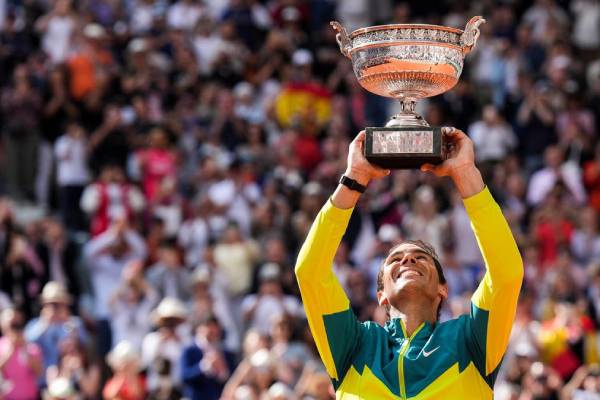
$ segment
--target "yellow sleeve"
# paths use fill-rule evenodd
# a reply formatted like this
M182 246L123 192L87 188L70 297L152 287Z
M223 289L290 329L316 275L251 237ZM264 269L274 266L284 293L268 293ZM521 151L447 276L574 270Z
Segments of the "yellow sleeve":
M485 376L495 375L508 343L515 314L518 297L523 277L523 264L519 251L509 227L498 205L494 200L486 187L482 192L463 200L485 262L486 272L482 281L472 297L471 317L472 347L476 361L481 371L485 371Z
M344 210L334 207L329 200L318 214L300 251L296 264L295 271L310 328L320 355L328 373L331 378L341 381L350 364L353 353L360 338L361 326L350 308L349 301L332 269L334 256L344 234L353 209Z

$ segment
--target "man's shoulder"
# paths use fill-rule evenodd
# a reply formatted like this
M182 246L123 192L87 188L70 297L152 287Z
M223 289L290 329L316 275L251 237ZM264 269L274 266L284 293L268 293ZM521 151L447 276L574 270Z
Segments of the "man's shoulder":
M454 334L459 334L468 326L469 322L469 317L466 313L455 318L450 319L445 321L436 323L434 333L438 335L442 335L450 337Z

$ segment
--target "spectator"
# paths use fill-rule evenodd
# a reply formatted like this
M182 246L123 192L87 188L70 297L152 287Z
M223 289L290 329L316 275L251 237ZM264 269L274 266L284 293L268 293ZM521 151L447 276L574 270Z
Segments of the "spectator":
M189 325L185 324L188 314L188 310L182 302L175 298L166 297L159 304L153 313L154 324L158 327L157 331L149 333L144 337L142 344L142 350L141 354L143 363L148 372L148 390L153 391L158 390L160 381L159 378L160 374L159 368L162 364L163 359L167 360L170 366L169 377L175 388L181 388L181 368L180 359L185 345L189 342L190 332Z
M227 228L223 234L220 241L214 248L214 258L217 268L223 275L227 284L227 288L228 292L235 304L241 302L241 297L251 288L254 264L258 257L258 250L256 245L253 241L245 239L242 235L238 226L231 224Z
M26 339L39 345L42 351L44 364L44 368L59 365L61 344L68 339L74 340L80 342L84 345L88 344L89 336L87 331L82 322L78 317L71 315L70 308L72 300L65 287L56 282L50 281L45 285L41 295L42 308L39 317L35 318L28 322L25 328L25 335Z
M139 355L128 342L121 342L107 355L107 362L113 371L113 377L107 382L102 391L102 398L105 400L116 400L120 399L133 400L141 400L145 399L146 391L145 382L140 373Z
M25 320L23 314L13 309L5 309L0 316L1 328L4 336L0 338L0 374L4 380L3 385L7 390L0 392L3 399L10 400L33 400L39 397L39 379L43 372L43 359L42 352L39 346L26 340L23 332L25 325Z
M577 166L570 163L564 163L563 154L560 148L555 146L551 146L545 151L544 156L546 166L532 175L529 186L527 196L528 202L533 205L539 205L548 195L558 182L562 182L565 186L570 196L578 204L582 204L586 198L585 188L584 190L581 177L581 172Z
M23 233L12 231L9 218L6 232L4 256L4 261L0 266L0 284L4 292L10 296L14 305L22 309L28 318L32 317L34 307L37 303L37 297L41 288L44 275L43 266L34 251L34 250Z
M151 203L156 201L160 188L166 180L174 180L176 169L176 155L169 147L169 140L165 131L160 128L154 128L149 133L149 148L138 152L136 156L137 163L140 170L146 199Z
M190 297L190 286L189 273L182 264L179 251L175 244L166 240L160 245L158 253L158 262L150 267L147 274L147 278L149 283L161 298L168 297L176 298L184 302L188 301Z
M200 399L215 400L219 399L224 385L234 369L234 353L222 349L223 332L217 318L208 313L196 328L195 342L184 350L181 359L181 366L185 395L192 400Z
M218 272L213 270L211 275L210 267L200 266L194 272L190 278L192 293L192 297L190 309L190 324L195 327L202 319L206 315L213 314L219 321L224 337L223 343L226 349L231 351L238 352L241 346L241 339L239 329L233 315L229 298L224 288L223 276L219 276Z
M11 89L4 91L0 99L0 109L4 122L2 132L6 153L5 168L7 189L10 196L20 201L27 200L34 201L34 185L37 169L37 147L39 143L39 123L38 116L41 110L41 98L31 84L28 68L24 63L15 68L13 75L13 83Z
M74 241L70 239L64 225L57 220L53 219L48 219L45 223L43 235L40 241L38 241L35 247L36 253L44 268L44 273L43 277L44 283L51 281L57 282L65 287L72 298L72 310L77 311L82 290L79 260L80 262L80 250L78 245Z
M60 64L67 60L69 53L72 36L77 26L77 17L72 8L72 4L70 0L59 0L54 5L51 11L38 19L35 25L36 30L43 34L42 39L42 48L48 55L52 63L56 64Z
M96 236L107 230L112 223L119 219L125 218L132 219L143 209L145 202L142 194L133 186L127 183L122 169L115 165L108 165L103 167L98 181L87 186L82 194L81 203L81 209L85 211L90 216L91 222L90 226L92 235Z
M84 250L84 254L86 265L92 280L95 298L95 316L98 326L98 350L100 355L106 354L112 346L110 303L112 292L105 289L118 287L124 267L132 260L144 259L146 252L146 247L141 237L132 229L128 227L125 219L121 219L105 232L88 242Z
M55 144L54 151L56 157L58 161L57 166L57 182L59 189L61 216L68 229L73 230L84 230L85 226L84 216L79 207L80 200L85 187L88 183L90 176L87 167L87 141L85 137L86 134L81 125L74 120L67 124L66 133L58 138Z
M281 317L285 315L289 315L295 317L302 315L301 306L297 298L284 294L280 280L281 276L280 268L277 264L269 263L261 267L258 275L259 283L258 293L249 295L245 297L241 305L241 310L248 328L255 329L264 333L268 333L273 320Z
M60 360L57 365L50 366L46 371L46 382L48 382L48 387L58 386L57 381L66 380L72 385L71 389L74 394L76 390L82 399L96 399L99 394L101 374L100 367L90 359L84 346L77 337L70 336L61 342L60 347ZM57 394L54 394L55 397L61 397ZM68 397L67 395L63 395L62 397Z
M469 133L475 145L478 161L483 162L496 162L504 159L509 152L514 149L517 143L516 137L510 126L503 119L496 107L492 105L488 105L484 107L482 120L476 122L469 127Z
M137 351L141 351L141 347L144 337L151 329L152 324L148 317L160 298L156 291L145 279L143 273L143 262L140 260L132 260L122 269L122 279L119 285L115 290L110 300L110 309L112 317L111 322L113 336L115 344L126 340Z

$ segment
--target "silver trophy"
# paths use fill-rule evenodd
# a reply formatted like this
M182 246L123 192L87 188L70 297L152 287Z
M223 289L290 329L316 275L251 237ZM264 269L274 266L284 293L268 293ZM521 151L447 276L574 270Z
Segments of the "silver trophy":
M464 58L473 48L480 34L479 27L486 20L476 15L467 24L465 30L442 26L425 24L395 24L367 27L356 30L349 35L339 22L334 21L330 23L337 32L336 38L342 53L352 61L354 72L361 86L372 93L400 100L400 113L392 117L384 127L366 127L365 155L370 162L386 168L417 168L424 163L438 164L445 159L445 144L440 127L431 127L415 110L416 103L419 99L434 96L445 92L455 86L462 72Z

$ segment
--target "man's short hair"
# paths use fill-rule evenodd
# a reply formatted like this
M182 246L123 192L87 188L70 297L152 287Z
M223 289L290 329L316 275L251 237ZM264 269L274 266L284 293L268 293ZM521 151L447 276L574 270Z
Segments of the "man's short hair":
M388 255L396 248L404 244L411 244L416 246L423 250L426 253L431 256L434 262L438 275L439 282L442 284L446 284L446 281L440 261L434 247L430 244L422 240L404 240L393 247L388 254ZM385 258L381 265L377 275L377 292L382 291L383 289L383 273L385 265ZM443 302L440 302L437 312L437 317L439 321L439 318ZM388 311L388 317L389 315L389 308Z

